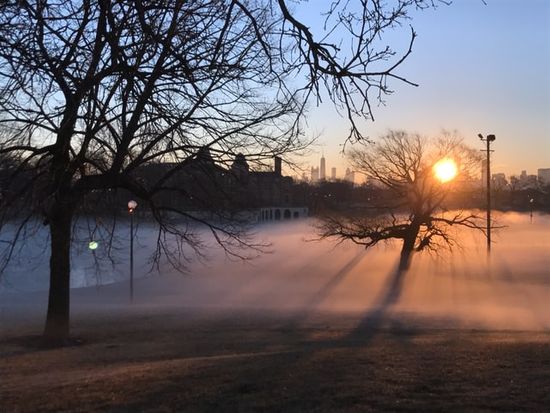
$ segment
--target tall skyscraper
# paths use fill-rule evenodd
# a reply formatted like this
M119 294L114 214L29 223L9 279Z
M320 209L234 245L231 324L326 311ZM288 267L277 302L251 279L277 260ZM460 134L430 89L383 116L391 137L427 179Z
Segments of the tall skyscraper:
M331 178L333 181L336 180L336 167L332 167L331 170Z
M538 171L538 177L539 183L541 183L543 185L550 185L550 168L539 168Z
M354 183L355 177L355 172L350 169L351 168L346 168L345 176L345 180L350 182L353 183Z
M323 154L320 161L320 180L325 180L326 178L326 164L324 156L324 154Z
M318 181L319 179L319 168L317 167L311 167L311 182L313 183Z

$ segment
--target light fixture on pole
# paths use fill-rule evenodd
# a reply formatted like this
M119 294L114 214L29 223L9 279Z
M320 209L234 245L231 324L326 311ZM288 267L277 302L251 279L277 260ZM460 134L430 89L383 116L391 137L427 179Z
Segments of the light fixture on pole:
M496 140L495 134L491 134L484 138L482 134L478 134L478 136L481 140L486 142L486 150L482 150L486 152L486 182L487 190L486 188L487 204L487 251L489 255L491 248L491 190L490 185L491 181L490 164L490 154L492 151L490 148L490 143Z
M128 207L128 212L130 216L130 301L133 302L133 271L134 267L133 258L133 249L134 227L134 212L138 205L136 201L130 200L127 205Z

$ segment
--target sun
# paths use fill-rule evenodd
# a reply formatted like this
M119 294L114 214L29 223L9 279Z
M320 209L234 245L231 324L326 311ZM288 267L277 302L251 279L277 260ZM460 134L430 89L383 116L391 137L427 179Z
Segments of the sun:
M446 158L437 162L433 167L436 178L443 183L450 181L456 177L458 170L457 166L454 160Z

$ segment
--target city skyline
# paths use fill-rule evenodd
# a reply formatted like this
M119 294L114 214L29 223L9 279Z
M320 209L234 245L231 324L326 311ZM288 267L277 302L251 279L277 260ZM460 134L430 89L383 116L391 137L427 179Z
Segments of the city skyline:
M304 171L300 177L295 176L296 179L300 179L306 181L314 182L326 180L347 180L359 184L365 181L360 178L356 180L356 176L362 176L358 174L349 167L349 164L346 168L344 174L340 173L338 168L327 162L327 158L322 154L318 161L317 166L310 165L308 171ZM513 177L518 179L535 176L539 178L548 176L550 169L550 165L534 168L534 171L526 168L520 170L509 174L498 170L491 170L491 176L493 180L496 177L501 177L508 181ZM477 178L484 182L486 178L485 167L485 160L482 159ZM327 165L329 165L331 172L330 177L321 171L328 169ZM353 178L349 175L353 173ZM543 178L546 180L550 181L548 178Z
M344 180L349 181L353 183L361 183L359 182L355 182L355 172L348 166L343 174L338 174L338 168L329 164L330 168L330 177L326 172L328 169L327 165L327 161L323 153L320 158L318 162L317 166L309 166L309 173L304 171L300 177L295 176L296 179L313 183L321 181L327 181Z

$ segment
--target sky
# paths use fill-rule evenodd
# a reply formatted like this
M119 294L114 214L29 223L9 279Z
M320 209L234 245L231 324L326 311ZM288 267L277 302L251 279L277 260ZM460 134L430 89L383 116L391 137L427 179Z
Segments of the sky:
M517 175L523 170L535 175L538 168L550 168L550 0L485 0L455 0L450 6L440 5L437 9L413 12L410 23L418 34L412 54L396 73L420 85L416 87L397 83L393 84L394 94L385 98L386 106L374 106L375 122L366 123L363 132L375 141L389 129L402 129L435 138L442 130L456 130L470 146L482 149L485 145L477 138L478 133L497 135L493 146L492 173L503 172L506 176ZM317 145L310 156L303 162L304 166L318 166L321 153L326 157L328 175L332 166L337 167L337 175L341 178L347 165L341 152L348 130L346 120L339 117L329 103L318 107L312 107L309 115L307 129L308 136L319 135ZM406 26L402 30L392 31L384 40L399 51L407 47L411 30ZM309 2L311 8L317 2Z

